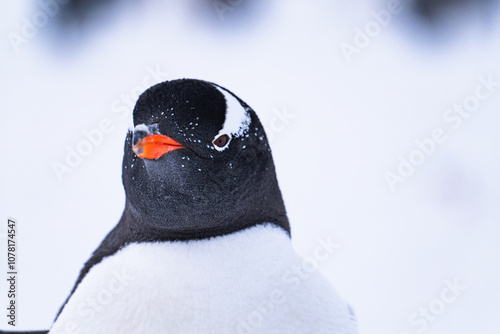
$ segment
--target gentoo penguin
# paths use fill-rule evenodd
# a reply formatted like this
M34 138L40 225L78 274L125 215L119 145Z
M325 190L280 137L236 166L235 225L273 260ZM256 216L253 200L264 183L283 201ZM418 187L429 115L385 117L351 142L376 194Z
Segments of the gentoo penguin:
M305 263L293 250L290 239L290 226L276 176L271 151L263 127L254 111L244 102L227 89L209 82L189 79L181 79L158 84L146 90L139 98L133 112L134 129L126 136L122 171L126 202L122 218L85 264L70 295L61 310L49 333L110 334L140 333L155 334L315 333L356 333L356 325L351 310L325 279L316 272L297 273Z

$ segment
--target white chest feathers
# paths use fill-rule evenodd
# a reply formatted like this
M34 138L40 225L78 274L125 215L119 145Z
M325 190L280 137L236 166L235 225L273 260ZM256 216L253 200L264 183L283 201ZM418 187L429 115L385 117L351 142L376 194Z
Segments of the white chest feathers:
M303 333L356 333L356 327L348 308L325 279L315 272L302 276L295 275L294 270L303 263L292 249L289 238L281 229L269 225L255 227L229 235L205 240L185 242L133 243L93 267L80 284L51 329L49 334L123 334L127 333L162 334L195 334Z

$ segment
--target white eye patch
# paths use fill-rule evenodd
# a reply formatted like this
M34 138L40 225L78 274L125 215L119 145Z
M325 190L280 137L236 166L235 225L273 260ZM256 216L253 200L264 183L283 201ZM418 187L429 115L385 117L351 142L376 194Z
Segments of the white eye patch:
M248 112L235 97L224 89L217 86L215 86L225 97L227 107L225 117L225 121L222 128L219 132L214 138L214 141L222 135L229 135L229 141L222 147L214 146L216 150L221 151L225 150L229 145L232 138L241 136L248 129L251 122L250 116Z

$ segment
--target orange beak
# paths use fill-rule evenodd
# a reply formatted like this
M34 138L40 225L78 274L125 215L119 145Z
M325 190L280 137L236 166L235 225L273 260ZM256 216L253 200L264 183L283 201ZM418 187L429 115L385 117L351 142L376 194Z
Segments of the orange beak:
M147 136L142 139L135 145L132 148L135 154L140 158L153 159L157 159L167 153L184 147L170 137L158 134L152 134Z

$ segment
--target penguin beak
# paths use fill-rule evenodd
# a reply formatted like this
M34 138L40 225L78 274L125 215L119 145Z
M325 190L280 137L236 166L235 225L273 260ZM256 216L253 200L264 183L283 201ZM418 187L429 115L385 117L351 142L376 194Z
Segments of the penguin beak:
M159 134L151 134L146 136L142 138L137 138L134 133L133 145L132 149L136 155L140 158L153 159L157 159L169 152L185 147L180 144L170 137Z

